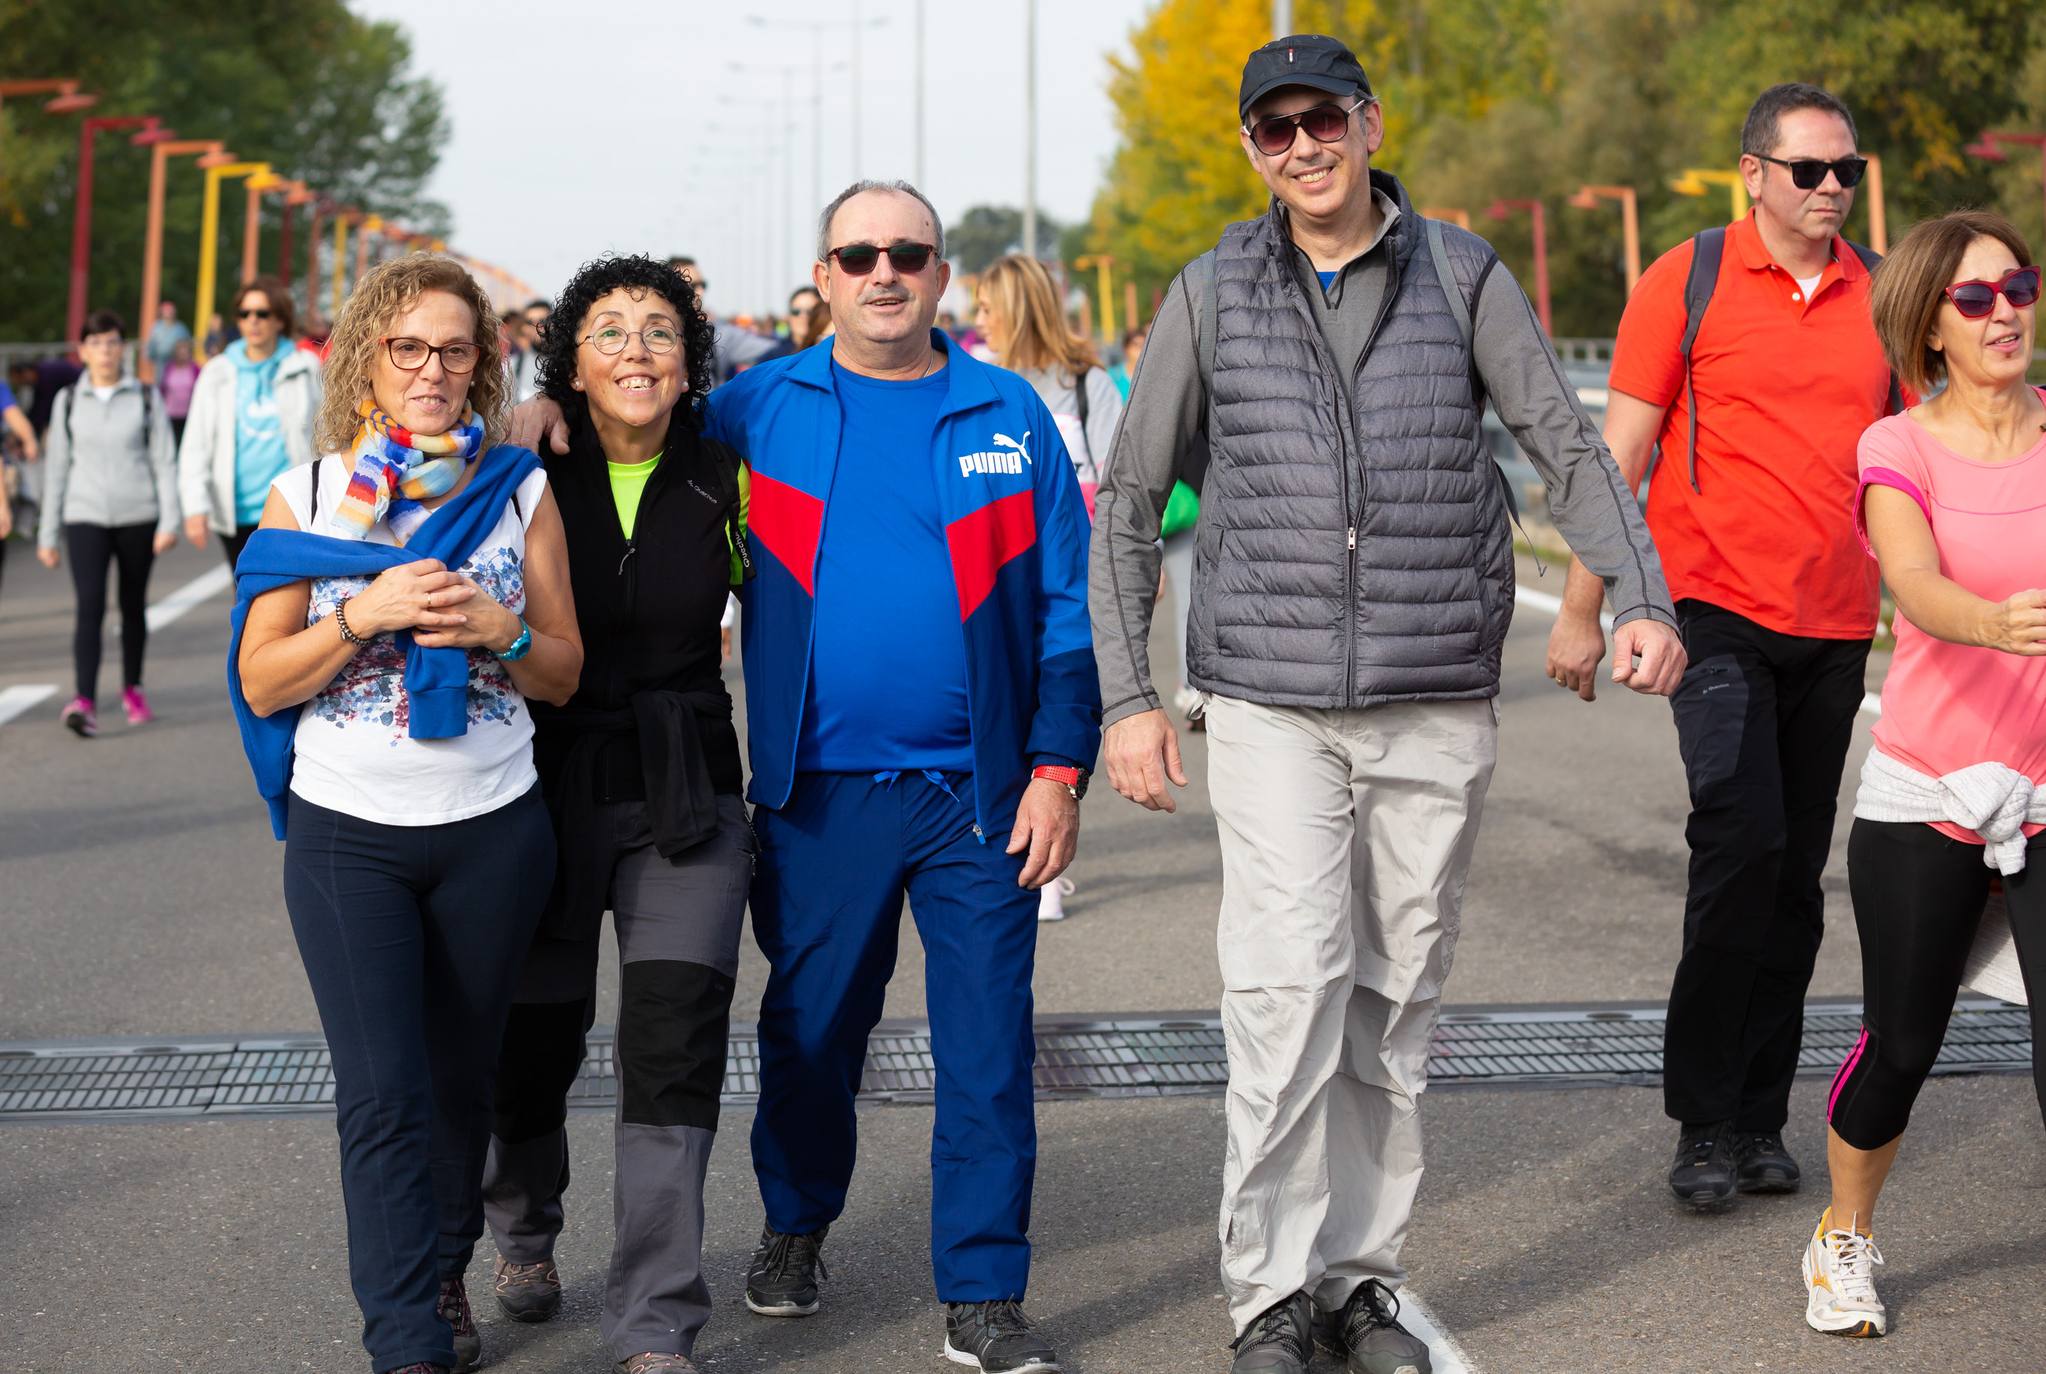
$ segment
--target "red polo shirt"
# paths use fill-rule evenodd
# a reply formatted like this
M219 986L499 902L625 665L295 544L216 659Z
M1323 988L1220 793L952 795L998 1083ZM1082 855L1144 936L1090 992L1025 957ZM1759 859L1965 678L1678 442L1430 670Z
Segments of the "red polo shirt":
M1694 253L1691 239L1662 256L1642 276L1620 323L1609 386L1665 409L1646 514L1673 598L1705 601L1784 634L1832 640L1871 637L1878 615L1878 568L1858 543L1853 520L1858 440L1887 409L1889 372L1869 314L1869 273L1841 238L1809 299L1789 272L1774 262L1751 217L1729 225L1715 291L1692 348L1692 376L1698 406L1696 491L1690 483L1689 408L1679 347L1685 326L1684 290Z

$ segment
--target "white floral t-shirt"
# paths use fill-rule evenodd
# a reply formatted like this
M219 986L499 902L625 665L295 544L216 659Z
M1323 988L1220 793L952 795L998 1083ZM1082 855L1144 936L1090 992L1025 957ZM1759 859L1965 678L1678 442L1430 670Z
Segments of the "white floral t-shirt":
M410 699L404 685L405 650L396 636L385 633L358 651L329 685L302 707L294 739L293 794L313 804L380 824L411 826L438 824L485 814L524 795L538 780L532 760L533 725L525 704L500 660L480 648L469 651L467 733L429 741L410 737ZM526 602L523 575L526 528L545 490L545 473L535 470L518 487L517 510L508 502L499 522L460 571L506 608L523 615ZM322 462L293 468L274 482L302 529L309 527L311 483L317 473L321 492L311 532L333 534L330 518L345 492L353 466L350 455L329 455ZM307 625L332 616L338 604L368 589L371 578L314 578L307 611ZM366 536L366 542L396 545L388 525L381 523Z

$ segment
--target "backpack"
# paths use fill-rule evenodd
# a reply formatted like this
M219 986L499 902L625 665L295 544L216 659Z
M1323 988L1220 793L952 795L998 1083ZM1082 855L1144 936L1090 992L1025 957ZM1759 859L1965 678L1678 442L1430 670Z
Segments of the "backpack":
M1697 414L1691 352L1706 310L1714 292L1723 255L1726 226L1714 226L1693 236L1694 253L1684 292L1686 323L1679 350L1683 366L1688 422L1687 450L1688 478L1694 492L1699 492L1696 457ZM1894 371L1889 376L1888 414L1901 413L1904 407L1900 385ZM1850 241L1848 245L1871 273L1883 257L1872 249Z
M64 410L63 430L67 448L71 447L73 442L73 425L72 418L76 400L76 393L82 377L69 383L57 393L56 401L62 401ZM143 400L143 432L146 449L152 426L155 386L144 384L141 388Z

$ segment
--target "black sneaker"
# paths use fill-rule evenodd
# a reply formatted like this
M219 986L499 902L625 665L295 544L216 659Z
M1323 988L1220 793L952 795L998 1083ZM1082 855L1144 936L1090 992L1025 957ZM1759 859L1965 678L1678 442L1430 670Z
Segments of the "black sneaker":
M500 1256L494 1264L493 1291L498 1304L504 1313L513 1320L523 1323L538 1323L547 1321L559 1311L562 1303L562 1287L555 1262L550 1259L527 1264L514 1263Z
M1398 1323L1399 1301L1392 1291L1374 1278L1359 1286L1339 1313L1315 1321L1315 1339L1330 1353L1345 1359L1349 1374L1433 1374L1429 1347Z
M422 1362L418 1362L390 1372L393 1374L450 1374L446 1367Z
M1736 1182L1732 1151L1734 1133L1729 1122L1701 1126L1688 1124L1682 1126L1674 1159L1668 1175L1669 1186L1678 1199L1700 1209L1719 1206L1733 1198Z
M439 1315L450 1323L453 1333L453 1345L456 1356L454 1374L463 1374L479 1365L482 1349L480 1334L475 1323L463 1280L457 1279L442 1281L436 1308Z
M974 1303L946 1303L946 1339L942 1352L948 1360L994 1374L1055 1374L1061 1367L1055 1350L1049 1342L1036 1335L1018 1300L1003 1300Z
M777 1232L764 1226L760 1242L752 1258L747 1275L745 1298L749 1309L757 1315L781 1318L804 1317L818 1312L820 1304L819 1279L829 1279L820 1252L829 1227L807 1235Z
M1311 1332L1312 1302L1305 1292L1297 1292L1258 1315L1232 1345L1235 1354L1230 1374L1305 1374L1312 1359L1313 1339Z
M1736 1186L1741 1193L1795 1193L1801 1187L1801 1170L1785 1146L1780 1132L1737 1132L1732 1137L1731 1154L1736 1172Z

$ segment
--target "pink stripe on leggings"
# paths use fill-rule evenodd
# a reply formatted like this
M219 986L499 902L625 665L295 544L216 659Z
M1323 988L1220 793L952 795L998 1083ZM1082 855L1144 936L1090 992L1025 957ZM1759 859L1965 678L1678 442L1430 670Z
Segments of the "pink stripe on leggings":
M1837 1074L1829 1097L1827 1118L1830 1124L1838 1097L1860 1061L1868 1039L1868 1029L1864 1026L1854 1046Z

